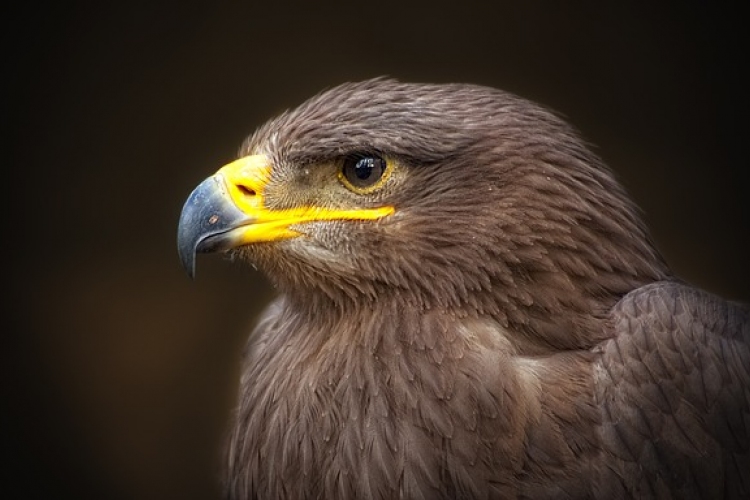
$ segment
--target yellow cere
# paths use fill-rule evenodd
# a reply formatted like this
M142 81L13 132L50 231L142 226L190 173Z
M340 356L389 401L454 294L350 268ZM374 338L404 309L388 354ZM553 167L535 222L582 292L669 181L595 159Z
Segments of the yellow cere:
M241 158L221 168L215 175L222 178L224 182L219 182L228 190L227 194L236 207L248 216L247 223L236 229L242 244L273 241L295 237L301 235L288 227L295 224L318 221L337 220L375 220L393 214L396 210L391 206L385 206L370 208L344 209L334 209L312 206L305 206L276 210L269 210L264 205L263 195L265 187L271 178L272 164L265 155L254 155Z

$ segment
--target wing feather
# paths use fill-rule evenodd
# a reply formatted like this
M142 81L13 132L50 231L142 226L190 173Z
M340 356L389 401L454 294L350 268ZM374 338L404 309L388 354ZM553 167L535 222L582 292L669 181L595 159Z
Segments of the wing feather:
M601 356L596 372L596 396L602 412L601 434L604 449L610 456L610 470L633 496L646 497L657 496L667 491L679 498L750 498L750 470L750 310L742 305L726 301L707 292L674 282L660 282L641 288L625 296L611 312L613 337L602 346Z

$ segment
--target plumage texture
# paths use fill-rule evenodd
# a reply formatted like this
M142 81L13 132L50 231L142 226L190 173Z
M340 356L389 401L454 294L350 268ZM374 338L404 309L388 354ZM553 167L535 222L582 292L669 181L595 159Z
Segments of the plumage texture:
M473 498L750 498L750 315L749 310L675 280L653 244L638 211L608 169L565 122L541 107L502 91L471 85L420 85L379 79L332 88L261 127L243 146L241 154L267 154L274 168L264 199L270 209L279 209L313 203L327 207L394 205L397 213L376 221L328 221L299 225L303 237L237 248L231 254L265 270L280 295L262 316L246 347L236 417L227 446L226 494L229 498L410 499ZM329 165L352 153L377 153L396 159L398 167L384 189L365 196L333 188Z

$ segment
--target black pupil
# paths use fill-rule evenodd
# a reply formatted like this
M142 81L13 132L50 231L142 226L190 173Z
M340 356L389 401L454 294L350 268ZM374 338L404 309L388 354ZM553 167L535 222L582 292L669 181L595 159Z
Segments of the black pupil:
M358 179L362 180L366 180L372 176L375 169L375 164L376 160L373 158L363 158L356 162L355 169L355 174Z
M356 187L369 187L376 183L383 175L385 168L385 162L382 158L375 156L366 156L362 157L354 157L346 160L344 164L344 174L348 181Z

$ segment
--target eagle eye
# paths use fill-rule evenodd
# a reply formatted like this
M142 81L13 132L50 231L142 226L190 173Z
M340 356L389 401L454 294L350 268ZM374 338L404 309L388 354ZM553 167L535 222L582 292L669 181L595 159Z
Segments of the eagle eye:
M360 155L347 156L343 161L339 175L340 181L349 189L359 194L366 194L374 191L381 187L387 179L392 169L392 163L378 155L370 154Z

